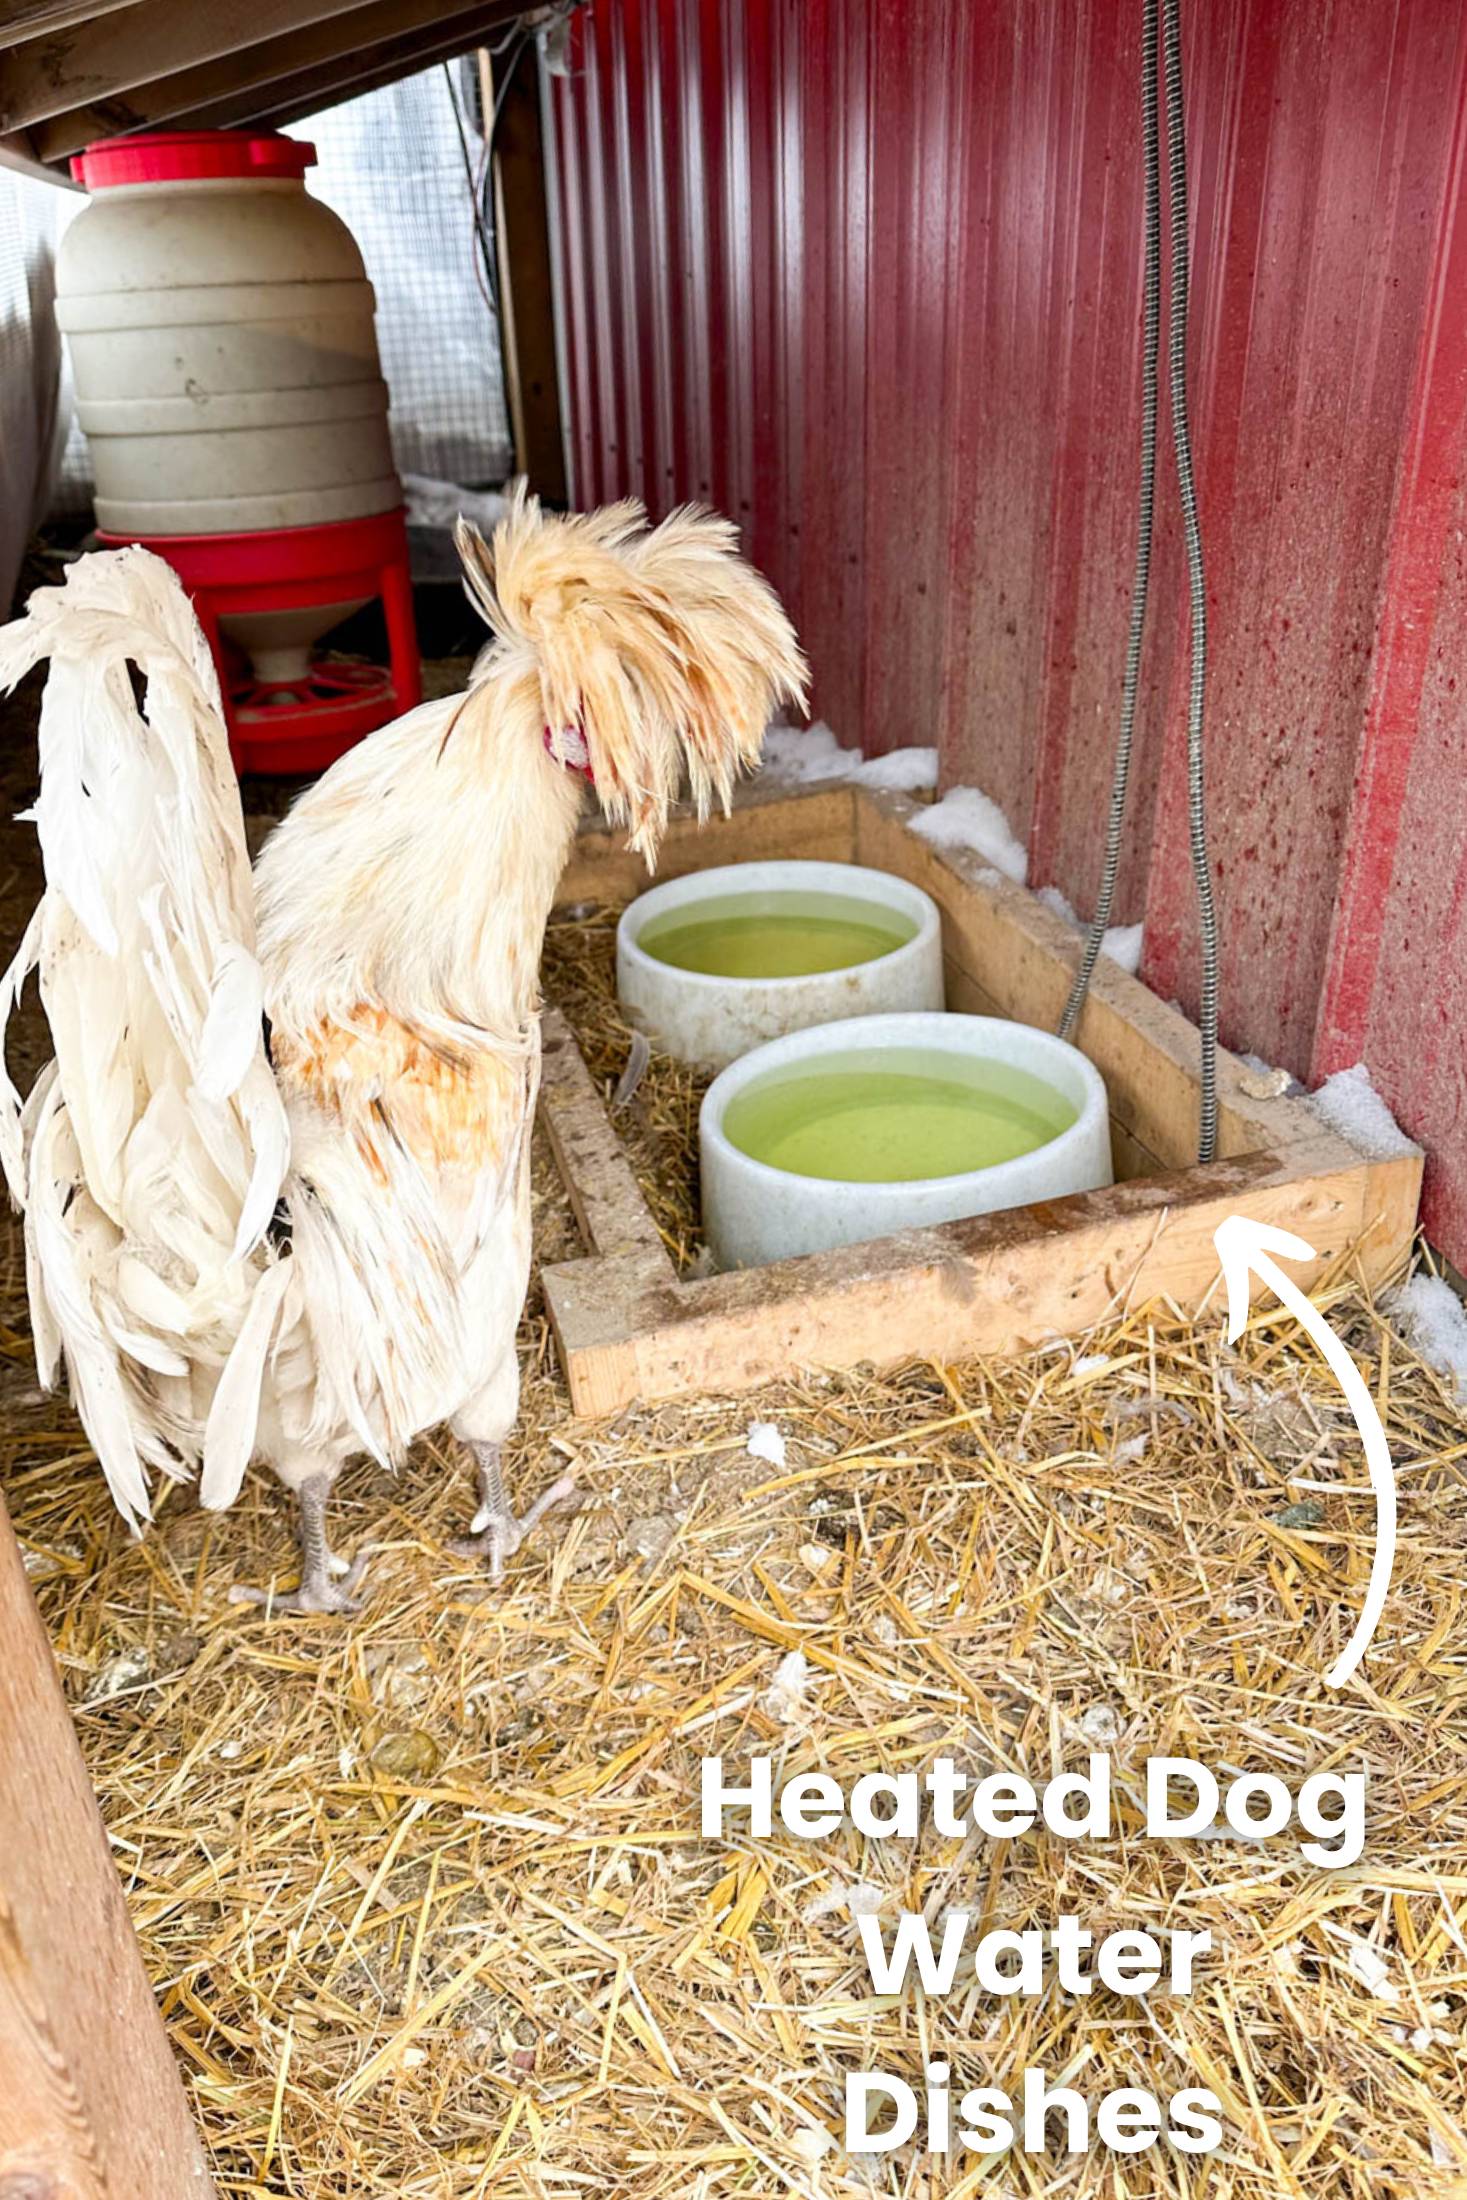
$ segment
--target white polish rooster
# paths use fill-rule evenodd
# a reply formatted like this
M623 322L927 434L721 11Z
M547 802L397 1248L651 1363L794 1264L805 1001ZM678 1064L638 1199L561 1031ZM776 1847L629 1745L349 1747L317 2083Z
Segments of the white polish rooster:
M651 529L632 503L583 517L547 517L521 492L488 549L471 528L458 529L468 588L493 633L465 695L426 704L356 746L300 799L250 872L214 670L189 604L169 567L139 548L86 556L0 635L0 685L50 659L41 717L38 825L47 886L0 991L0 1039L29 972L37 968L56 1053L25 1101L0 1083L0 1156L25 1220L27 1276L40 1379L50 1384L64 1363L74 1400L120 1510L136 1530L149 1514L150 1474L197 1478L206 1507L229 1505L253 1456L264 1459L301 1500L302 1579L275 1610L350 1611L361 1570L334 1561L325 1532L325 1499L343 1462L363 1452L391 1466L419 1433L446 1421L476 1456L482 1501L474 1526L494 1576L563 1483L517 1520L506 1502L498 1455L519 1403L515 1335L529 1273L528 1143L539 1075L538 971L544 928L589 778L607 816L650 857L685 774L700 812L726 800L779 701L802 698L805 666L773 591L736 555L730 526L688 510Z

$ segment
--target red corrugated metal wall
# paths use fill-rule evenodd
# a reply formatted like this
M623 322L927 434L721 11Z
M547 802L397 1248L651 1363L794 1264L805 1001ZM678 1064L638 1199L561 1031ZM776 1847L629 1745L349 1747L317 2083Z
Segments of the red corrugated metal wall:
M816 708L849 744L940 743L945 781L982 785L1030 844L1032 883L1054 881L1088 910L1098 867L1133 560L1139 361L1139 0L596 0L577 18L572 77L555 81L565 335L578 500L636 492L656 511L691 495L726 509L788 601L816 670ZM1208 738L1216 869L1224 930L1223 1037L1313 1079L1362 1055L1400 1118L1429 1148L1428 1226L1467 1263L1466 802L1457 686L1467 632L1462 463L1467 455L1467 240L1460 227L1467 16L1434 0L1211 0L1186 12L1194 251L1193 396L1213 635ZM1146 919L1145 976L1195 1006L1195 945L1184 816L1185 623L1172 481L1166 460L1123 914Z

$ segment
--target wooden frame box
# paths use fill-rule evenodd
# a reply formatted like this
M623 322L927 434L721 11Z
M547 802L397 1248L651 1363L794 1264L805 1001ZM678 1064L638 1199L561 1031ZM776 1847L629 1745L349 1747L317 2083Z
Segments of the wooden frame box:
M545 1267L546 1301L576 1410L590 1415L685 1393L739 1391L793 1371L1022 1351L1159 1299L1195 1312L1219 1281L1213 1231L1236 1210L1296 1232L1316 1248L1315 1277L1351 1254L1372 1282L1401 1265L1413 1240L1422 1164L1418 1153L1372 1159L1326 1128L1302 1098L1257 1098L1260 1082L1232 1055L1219 1055L1219 1159L1196 1166L1199 1040L1195 1027L1116 964L1101 958L1077 1038L1106 1081L1111 1103L1115 1187L702 1280L679 1279L567 1026L553 1009L546 1016L542 1115L587 1248L585 1259ZM753 790L725 820L675 822L661 851L659 878L740 860L801 857L875 865L923 887L942 908L948 1008L1056 1026L1078 957L1076 934L1038 900L966 852L939 850L907 826L916 808L907 798L844 782L797 790ZM585 832L561 883L560 902L626 903L650 881L646 867L609 833Z

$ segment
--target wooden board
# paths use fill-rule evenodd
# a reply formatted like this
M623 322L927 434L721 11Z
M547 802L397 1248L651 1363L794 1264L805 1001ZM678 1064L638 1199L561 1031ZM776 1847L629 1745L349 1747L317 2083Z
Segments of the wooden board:
M334 59L260 85L250 83L200 109L191 109L173 119L169 127L207 128L240 127L279 129L438 64L470 54L503 20L502 0L492 6L444 7L431 25L341 53Z
M104 1829L71 1724L48 1642L5 1508L0 1500L0 2195L37 2200L207 2200L214 2192L129 1921Z
M186 115L195 127L213 126L212 110L218 108L221 126L241 117L246 119L299 94L300 84L313 82L312 72L336 70L338 77L351 78L440 43L451 32L463 52L507 9L491 0L447 10L444 0L368 0L343 16L332 16L281 35L260 38L243 53L227 54L118 90L103 100L77 106L32 127L32 142L39 159L55 164L101 136L173 124Z
M728 816L717 815L702 824L690 813L675 814L663 843L656 870L658 882L727 863L788 858L845 862L856 861L854 791L848 783L822 784L795 796L786 788L749 788ZM584 901L623 906L654 881L646 862L627 848L624 835L593 821L582 830L559 885L557 900L562 907Z
M794 1371L1020 1351L1158 1301L1196 1313L1220 1284L1213 1232L1239 1210L1302 1235L1317 1251L1311 1278L1349 1259L1372 1281L1394 1272L1410 1251L1419 1199L1421 1156L1371 1159L1328 1131L1303 1100L1255 1097L1247 1067L1225 1054L1219 1063L1221 1157L1206 1168L1195 1165L1199 1037L1187 1019L1114 964L1101 962L1077 1038L1107 1081L1119 1181L1115 1187L701 1281L677 1278L605 1110L563 1022L548 1017L542 1111L587 1249L586 1259L544 1269L547 1304L577 1411L601 1415L640 1399L745 1389ZM920 884L942 908L950 1008L1054 1025L1079 953L1075 934L1033 897L964 853L938 850L907 828L907 799L839 783L801 792L765 791L705 828L681 819L669 834L658 876L773 855L867 862ZM561 902L625 902L647 881L645 869L599 828L583 835L562 882Z
M0 0L0 42L8 46L45 33L51 33L76 23L88 21L132 4L135 0Z
M289 0L160 0L0 0L0 162L66 180L66 157L91 139L166 124L172 127L277 126L474 49L517 11L512 0ZM534 83L533 54L524 66Z
M0 54L0 131L17 131L80 106L92 106L137 85L226 55L239 55L257 43L309 23L350 14L359 0L230 0L194 0L190 6L135 4L90 20L76 21Z
M501 311L501 357L514 439L516 468L538 495L557 508L568 503L565 439L561 415L552 269L552 224L547 192L538 59L533 43L527 50L510 49L497 65L487 51L481 58L487 115L500 103L494 155L495 232Z

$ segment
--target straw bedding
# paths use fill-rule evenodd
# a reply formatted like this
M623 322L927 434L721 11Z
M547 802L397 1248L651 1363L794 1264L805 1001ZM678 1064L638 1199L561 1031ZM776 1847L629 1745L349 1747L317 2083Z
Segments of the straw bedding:
M1403 1501L1395 1590L1366 1672L1337 1699L1320 1682L1362 1595L1373 1530L1359 1450L1314 1350L1285 1316L1261 1315L1234 1354L1213 1315L1190 1328L1159 1314L1020 1362L925 1366L581 1423L571 1417L537 1300L525 1314L526 1399L509 1466L519 1493L572 1464L583 1500L566 1532L525 1549L499 1592L445 1548L472 1508L468 1470L448 1441L425 1443L399 1483L359 1469L339 1485L338 1544L374 1547L369 1605L353 1625L266 1619L225 1601L228 1582L294 1578L284 1494L260 1478L221 1520L172 1495L142 1545L124 1538L67 1411L36 1396L12 1231L0 1347L6 1399L0 1466L152 1973L224 2195L725 2197L1171 2195L1187 2200L1405 2200L1467 2191L1467 1769L1461 1617L1467 1574L1461 1491L1467 1420L1342 1275L1324 1295L1388 1415ZM974 1771L1020 1766L1039 1779L1098 1747L1123 1767L1163 1752L1233 1767L1370 1769L1370 1839L1358 1867L1328 1874L1300 1862L1295 1844L1003 1843L703 1842L696 1831L699 1756L776 1751L786 1770L920 1767L945 1750ZM868 2172L834 2146L843 2068L868 2064L911 2075L942 2054L959 2084L1004 2084L1027 2062L1097 2098L1111 2085L1213 2086L1229 2114L1217 2156L877 2157ZM1211 1928L1216 1944L1189 1999L877 2000L864 1973L852 1913L952 1904L994 1923ZM680 1259L696 1255L692 1080L655 1063L629 1112L628 1139ZM603 1080L622 1067L604 918L553 932L546 968ZM540 1151L535 1204L543 1251L575 1250L563 1198ZM785 1467L746 1455L753 1420L783 1432Z
M567 1013L590 1072L613 1103L616 1127L674 1265L685 1275L700 1263L697 1115L710 1077L657 1052L651 1055L626 1102L616 1104L621 1078L630 1058L630 1033L621 1019L616 996L615 935L618 911L591 904L557 916L548 928L542 970L544 992ZM575 1257L581 1249L573 1231L567 1257ZM557 1189L552 1177L551 1203Z

